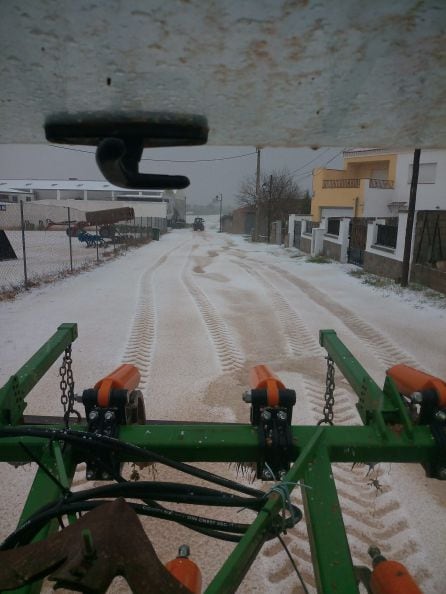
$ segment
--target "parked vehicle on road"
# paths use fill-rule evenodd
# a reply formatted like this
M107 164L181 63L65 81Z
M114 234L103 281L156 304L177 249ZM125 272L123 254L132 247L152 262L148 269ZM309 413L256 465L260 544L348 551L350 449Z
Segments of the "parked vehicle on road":
M196 231L204 231L204 219L200 217L196 217L194 220L193 225L193 230Z

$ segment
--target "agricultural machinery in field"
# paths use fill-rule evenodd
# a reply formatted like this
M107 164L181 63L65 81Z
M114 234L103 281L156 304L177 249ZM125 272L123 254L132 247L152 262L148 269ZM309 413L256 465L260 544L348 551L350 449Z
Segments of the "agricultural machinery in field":
M78 232L77 237L80 243L85 243L86 247L93 247L100 246L100 247L104 245L104 241L103 237L99 234L93 234L83 230Z
M200 217L196 217L194 220L193 225L193 231L204 231L204 219Z
M249 424L166 422L146 419L144 401L138 386L140 376L137 368L126 363L78 396L74 392L71 346L77 335L76 324L63 324L44 346L0 389L0 460L16 465L34 462L39 466L16 530L4 537L0 550L0 591L14 589L23 593L39 592L42 578L47 575L59 587L91 593L105 592L116 574L124 575L132 592L201 593L200 567L190 559L188 545L180 546L177 558L163 566L137 516L154 517L177 523L208 537L234 542L234 549L205 590L209 594L234 593L265 542L276 538L287 548L281 536L302 520L303 512L290 500L293 489L300 485L318 594L358 594L358 582L371 594L418 594L422 593L403 564L384 558L377 545L370 548L372 568L353 565L331 466L332 462L373 463L379 461L421 463L429 477L446 480L446 382L400 364L389 370L381 390L331 329L320 331L320 343L327 351L327 377L322 420L315 426L292 424L294 406L299 418L299 406L295 391L286 387L265 365L257 366L251 371L250 388L242 398L251 407ZM61 354L61 402L65 413L60 417L26 416L26 396ZM333 426L334 368L337 366L358 396L357 407L363 426ZM134 482L123 477L123 464L163 464L183 474L200 479L201 485L149 480ZM269 483L267 491L194 467L193 462L216 462L254 465L257 478ZM251 510L254 515L253 523L215 519L186 511L189 504ZM86 463L86 481L104 481L101 487L90 485L83 490L70 490L78 464ZM77 413L74 406L84 406L84 416Z

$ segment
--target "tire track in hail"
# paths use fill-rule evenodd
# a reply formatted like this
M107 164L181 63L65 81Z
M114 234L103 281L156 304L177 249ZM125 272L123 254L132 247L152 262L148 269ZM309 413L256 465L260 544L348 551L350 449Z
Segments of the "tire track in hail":
M151 364L153 356L153 348L155 337L155 330L156 318L151 281L152 274L167 261L170 255L177 250L182 248L188 242L185 241L171 249L157 259L142 275L138 289L138 297L129 335L121 362L135 364L140 372L141 378L139 387L143 393L147 390ZM92 482L87 480L85 475L86 464L77 465L72 484L73 490L81 490L88 484ZM98 482L95 486L99 486L103 483Z
M239 370L243 367L244 361L244 356L234 340L231 332L220 314L204 292L194 281L190 272L187 271L187 266L190 261L190 255L183 269L182 276L182 280L191 297L195 303L204 323L210 337L215 350L223 372L231 372Z
M282 329L283 334L287 339L290 354L297 357L317 355L321 355L323 351L305 323L290 304L264 275L260 273L251 266L245 262L241 262L236 260L231 260L238 266L257 280L266 288L270 295L274 306L274 310L279 319Z
M364 321L356 314L332 299L308 282L274 264L268 264L264 265L268 270L272 270L290 283L296 286L316 303L327 310L344 323L345 326L357 336L360 341L364 343L380 362L387 368L399 363L404 363L410 366L417 367L417 361L383 334Z
M390 475L379 465L368 473L368 466L333 463L332 468L352 556L354 564L370 565L367 550L370 545L378 545L387 557L405 562L419 581L428 592L432 576L421 553L422 547L417 536L410 526L402 505L392 488ZM299 523L300 529L289 535L289 547L305 577L306 584L314 591L315 584L307 535ZM272 583L284 582L292 588L294 572L292 567L288 564L281 548L275 543L265 547L264 553L269 562L274 561L269 578ZM355 396L342 388L335 388L335 423L346 425L359 424L360 418L353 405ZM310 415L310 422L317 422L321 416L322 403L321 394L323 387L319 382L301 376L301 382ZM371 479L378 479L382 490L377 490L371 483ZM301 505L302 499L297 493L293 500L297 505Z
M174 247L164 254L142 274L139 289L139 294L137 302L130 332L122 359L123 363L131 363L138 367L141 377L139 388L145 394L147 390L153 357L155 338L156 340L156 308L152 283L152 276L155 271L167 261L171 254L178 250L182 249L189 239Z

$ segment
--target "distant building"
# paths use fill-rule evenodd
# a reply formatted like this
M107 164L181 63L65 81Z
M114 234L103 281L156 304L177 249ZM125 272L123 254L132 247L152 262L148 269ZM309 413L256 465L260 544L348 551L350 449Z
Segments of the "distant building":
M222 231L226 233L232 233L233 218L232 214L222 215Z
M256 209L251 206L243 206L233 211L232 216L232 233L250 235L255 227L255 221Z
M317 222L325 218L359 217L374 218L380 217L385 218L397 216L399 211L407 209L412 172L413 150L397 151L378 149L354 149L344 151L344 166L343 170L319 168L313 171L313 194L311 210L312 220ZM446 210L446 197L443 190L446 185L446 150L422 150L421 155L416 210Z
M82 211L89 211L105 209L112 207L129 206L135 210L135 217L158 217L165 218L169 222L178 218L185 218L185 208L186 200L184 195L172 191L154 190L128 190L113 185L107 182L72 179L68 180L23 180L0 180L0 202L7 203L32 202L38 201L43 205L70 206Z

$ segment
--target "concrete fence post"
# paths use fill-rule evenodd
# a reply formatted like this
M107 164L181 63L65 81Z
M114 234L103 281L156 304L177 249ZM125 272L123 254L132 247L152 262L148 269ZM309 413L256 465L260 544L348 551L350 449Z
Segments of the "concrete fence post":
M408 212L400 212L398 218L398 226L397 241L395 251L395 255L398 260L403 261L404 256L405 242L406 231L408 218ZM410 256L410 262L413 254L413 247L414 241L412 236L412 250ZM415 230L415 224L414 227Z
M312 232L311 253L312 256L316 256L323 253L323 246L325 231L325 227L321 227L317 228L313 228Z
M289 214L288 225L288 247L293 247L294 235L294 224L296 219L296 215L291 214L290 216Z
M369 223L368 222L367 229L366 248L365 250L366 252L370 250L371 246L375 244L377 236L377 225L376 220Z

